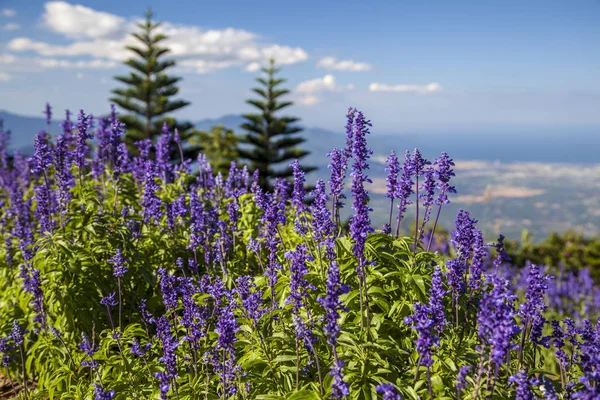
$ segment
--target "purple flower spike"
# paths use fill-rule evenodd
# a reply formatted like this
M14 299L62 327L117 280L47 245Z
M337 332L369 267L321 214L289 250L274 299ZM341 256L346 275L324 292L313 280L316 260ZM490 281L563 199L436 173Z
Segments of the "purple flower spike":
M124 276L128 271L128 269L125 264L130 261L125 257L123 255L121 249L117 249L116 254L107 261L113 264L113 274L116 278L120 278Z
M353 240L353 252L358 261L357 273L361 279L365 279L365 271L366 261L364 253L367 235L371 232L369 213L373 209L368 206L369 196L364 183L372 183L365 171L369 169L368 160L372 152L367 146L366 135L369 134L370 121L366 120L362 112L356 110L356 115L355 124L353 132L353 151L354 163L352 167L352 186L351 191L354 199L352 208L355 212L350 221L350 235Z
M385 384L381 384L376 387L376 391L382 395L383 400L402 400L402 397L398 391L398 390L393 384L389 383Z
M44 114L46 118L46 123L49 127L51 125L52 117L52 109L49 103L46 103L46 108L45 106Z
M408 207L413 202L409 199L414 192L413 188L414 184L412 177L414 173L412 160L409 152L406 150L402 171L401 177L400 177L398 193L399 202L397 207L399 211L398 211L396 231L396 236L398 236L400 224Z
M114 390L104 390L104 389L100 384L96 383L94 383L94 392L95 400L111 400L114 398L115 394Z
M29 160L32 166L31 169L31 173L38 175L44 173L53 162L52 152L48 140L48 135L45 131L40 131L36 136L34 142L34 152L33 156Z
M104 305L108 307L113 307L117 305L118 304L116 300L115 299L116 292L114 292L110 294L101 299L100 304Z

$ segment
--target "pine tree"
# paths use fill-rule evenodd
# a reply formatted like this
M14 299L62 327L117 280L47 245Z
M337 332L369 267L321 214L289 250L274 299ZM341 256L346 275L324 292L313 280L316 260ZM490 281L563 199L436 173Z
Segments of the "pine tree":
M182 78L168 75L164 72L175 65L175 60L162 58L171 50L159 44L168 37L155 31L161 24L152 21L153 13L148 9L145 21L136 25L141 29L131 35L140 42L138 46L126 46L135 56L125 61L125 65L134 70L127 76L115 76L116 80L127 85L123 88L119 88L112 91L114 95L110 100L129 113L118 118L126 125L127 129L125 139L129 149L133 154L137 154L136 141L148 138L154 140L161 134L163 125L165 121L172 133L176 127L184 145L184 157L194 159L199 151L198 146L192 146L186 141L192 135L193 125L188 122L178 122L168 114L188 106L189 102L179 99L172 99L178 94L179 89L176 85ZM180 159L178 150L173 143L172 154L176 160Z
M264 189L270 189L274 179L279 177L288 178L292 176L292 171L289 165L291 161L305 157L309 152L296 147L307 139L295 135L303 130L294 124L300 120L296 117L284 116L279 117L275 115L278 111L294 104L290 101L282 101L279 99L290 91L279 87L286 80L275 76L280 72L275 66L275 61L271 60L270 65L261 70L266 76L255 79L263 86L251 89L261 98L247 100L247 103L257 108L261 113L243 115L246 120L240 127L248 132L241 140L246 146L239 149L240 158L247 160L251 170L258 169L260 174L260 186ZM315 167L302 166L304 171L308 172L313 171Z

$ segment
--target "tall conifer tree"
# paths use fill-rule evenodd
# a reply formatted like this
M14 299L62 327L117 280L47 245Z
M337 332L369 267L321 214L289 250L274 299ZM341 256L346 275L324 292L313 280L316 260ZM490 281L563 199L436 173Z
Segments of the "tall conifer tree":
M110 100L129 113L119 117L122 122L126 124L127 129L125 139L129 149L134 154L138 153L134 142L148 138L153 140L161 134L164 121L172 132L177 128L184 145L184 154L186 158L194 158L199 151L198 147L187 144L187 140L192 134L193 125L188 122L179 122L167 115L190 105L188 101L172 98L178 94L179 89L176 85L182 78L168 75L164 72L175 65L175 60L163 58L170 50L160 45L167 37L156 31L161 24L152 21L153 13L148 9L145 21L137 24L140 31L131 34L140 43L135 46L127 46L127 49L134 53L134 57L125 61L125 65L134 70L127 76L115 76L116 80L126 85L124 88L119 88L112 91L114 95ZM179 159L179 151L173 143L172 154L174 159Z
M270 189L274 179L278 177L288 178L292 176L292 171L288 164L293 160L305 157L309 152L296 147L307 140L297 135L303 129L295 125L299 118L288 116L275 116L277 112L293 104L291 101L280 101L281 97L289 93L289 90L280 87L286 80L276 76L280 70L275 67L275 61L271 60L269 66L261 70L265 74L255 80L260 83L260 87L252 88L253 92L257 94L260 98L247 100L247 103L257 108L261 112L254 114L245 114L244 117L247 121L240 126L248 133L241 139L246 146L239 149L239 157L249 161L250 170L258 169L260 174L260 185L265 189ZM314 167L301 166L307 172L314 170Z

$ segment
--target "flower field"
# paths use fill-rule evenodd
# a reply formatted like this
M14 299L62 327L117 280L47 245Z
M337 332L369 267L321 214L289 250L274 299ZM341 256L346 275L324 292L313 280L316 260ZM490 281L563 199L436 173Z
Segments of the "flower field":
M232 164L227 176L215 175L204 157L186 161L179 134L165 129L157 143L139 141L137 154L129 154L122 140L125 130L113 107L109 116L97 119L80 111L75 119L67 112L62 132L40 132L35 139L33 157L8 153L9 132L0 131L0 211L2 240L0 247L0 349L6 394L23 399L388 399L600 399L600 292L585 268L576 273L533 265L514 266L504 250L502 237L489 244L467 211L459 211L448 243L435 236L439 216L454 195L452 160L445 152L433 161L424 160L418 150L406 153L402 161L393 152L388 159L389 222L383 227L371 227L368 187L370 123L360 110L348 110L345 147L331 150L329 181L306 182L298 161L292 163L294 180L277 179L271 192L260 188L258 174ZM352 217L347 225L340 218L341 207L352 207ZM409 206L416 210L416 221L402 218Z

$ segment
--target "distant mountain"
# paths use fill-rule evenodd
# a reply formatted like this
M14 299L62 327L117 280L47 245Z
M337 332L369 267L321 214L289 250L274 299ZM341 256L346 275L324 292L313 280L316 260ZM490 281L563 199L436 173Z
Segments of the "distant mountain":
M24 116L8 112L4 110L0 110L0 119L3 120L5 130L10 130L12 134L11 139L10 148L14 149L18 149L27 153L32 148L35 135L40 131L46 129L46 122L44 118L38 117ZM51 130L55 132L60 129L59 122L54 122L52 125Z
M213 126L223 125L226 128L234 130L236 132L240 132L240 126L245 120L241 115L229 114L215 119L204 119L194 123L194 126L199 130L208 131Z

